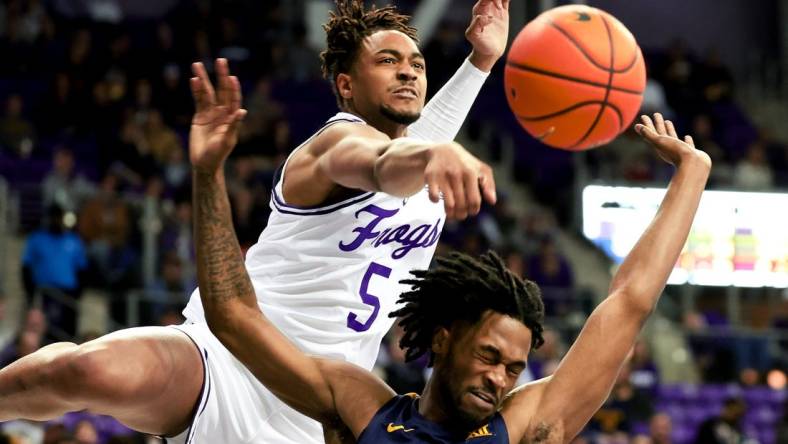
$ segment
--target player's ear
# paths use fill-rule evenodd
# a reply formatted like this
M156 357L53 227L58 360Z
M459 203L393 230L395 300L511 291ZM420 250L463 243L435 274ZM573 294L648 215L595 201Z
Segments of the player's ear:
M342 99L347 100L352 99L352 87L351 78L349 74L343 73L338 73L336 80L336 87L339 94Z
M448 353L449 345L449 341L450 335L448 330L443 327L439 327L436 331L432 339L431 349L434 355L438 356L442 356Z

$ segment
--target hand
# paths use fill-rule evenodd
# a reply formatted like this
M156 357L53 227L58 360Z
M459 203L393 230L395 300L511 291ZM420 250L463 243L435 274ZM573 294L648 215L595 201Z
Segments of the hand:
M474 48L469 59L476 67L485 72L489 72L494 64L503 54L507 45L509 22L509 0L478 0L472 10L472 20L465 33L466 37Z
M217 59L215 65L219 90L215 92L213 87L202 63L194 63L192 67L195 77L190 78L190 84L195 103L196 110L192 120L189 141L190 160L194 169L206 173L212 174L223 168L224 162L238 141L238 128L241 121L246 114L246 110L240 108L241 102L241 91L238 79L234 76L229 76L228 64L226 59Z
M430 157L424 173L426 182L428 186L430 199L434 202L439 202L442 193L445 208L448 218L460 220L464 219L470 215L477 215L480 209L483 196L486 201L492 204L496 203L496 195L495 184L492 169L486 164L480 161L458 144L454 142L435 146L430 151Z
M685 136L683 141L678 137L673 123L669 120L664 120L663 116L659 113L654 113L654 121L646 115L641 116L641 123L635 125L636 132L647 142L656 148L657 154L665 161L677 167L688 159L699 160L701 164L708 168L711 168L711 160L707 153L695 148L694 142L691 136Z

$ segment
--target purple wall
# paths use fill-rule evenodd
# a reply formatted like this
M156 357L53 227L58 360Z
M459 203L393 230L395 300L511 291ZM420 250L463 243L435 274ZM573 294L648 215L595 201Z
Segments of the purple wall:
M779 19L776 0L670 0L650 1L590 0L588 4L606 11L614 15L631 30L644 50L666 48L675 37L682 37L697 55L701 56L711 47L719 48L724 61L737 73L742 73L756 56L764 53L777 58L779 43L778 29Z

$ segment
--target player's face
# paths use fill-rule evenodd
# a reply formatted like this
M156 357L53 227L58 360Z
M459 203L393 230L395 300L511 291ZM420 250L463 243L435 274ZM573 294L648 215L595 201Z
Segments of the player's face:
M354 107L364 115L371 113L378 114L398 124L407 125L416 121L419 117L424 105L426 90L426 67L424 58L413 40L399 31L386 30L376 32L364 39L353 70L352 95Z
M448 365L443 374L446 379L440 386L445 388L447 396L451 396L452 403L457 409L456 414L463 423L476 427L484 425L495 412L500 409L503 399L513 388L522 371L525 369L531 342L531 330L521 322L509 316L490 311L483 315L481 321L461 332L458 338L453 338L448 359Z

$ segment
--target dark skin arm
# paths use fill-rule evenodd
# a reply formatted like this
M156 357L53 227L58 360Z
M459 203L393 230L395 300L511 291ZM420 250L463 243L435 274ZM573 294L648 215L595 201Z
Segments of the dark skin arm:
M395 394L382 380L363 369L342 361L313 358L303 353L280 332L260 311L253 286L247 272L233 226L223 170L225 161L235 144L239 124L246 111L240 108L240 88L237 79L229 75L226 61L221 59L217 61L218 91L214 90L201 63L194 65L195 77L190 80L196 106L190 136L190 158L193 168L193 194L198 281L208 324L212 332L232 354L247 367L268 389L293 408L331 428L345 423L355 438L361 433L378 409Z
M656 305L668 278L685 243L710 171L711 161L705 153L695 148L691 138L679 139L670 121L664 121L661 115L655 114L654 121L644 115L642 124L635 126L638 133L655 148L659 156L676 167L676 171L661 205L653 220L620 267L611 284L609 295L591 314L578 338L561 362L554 375L527 385L515 391L508 399L503 413L510 431L511 442L568 442L578 434L608 396L616 378L642 327Z

